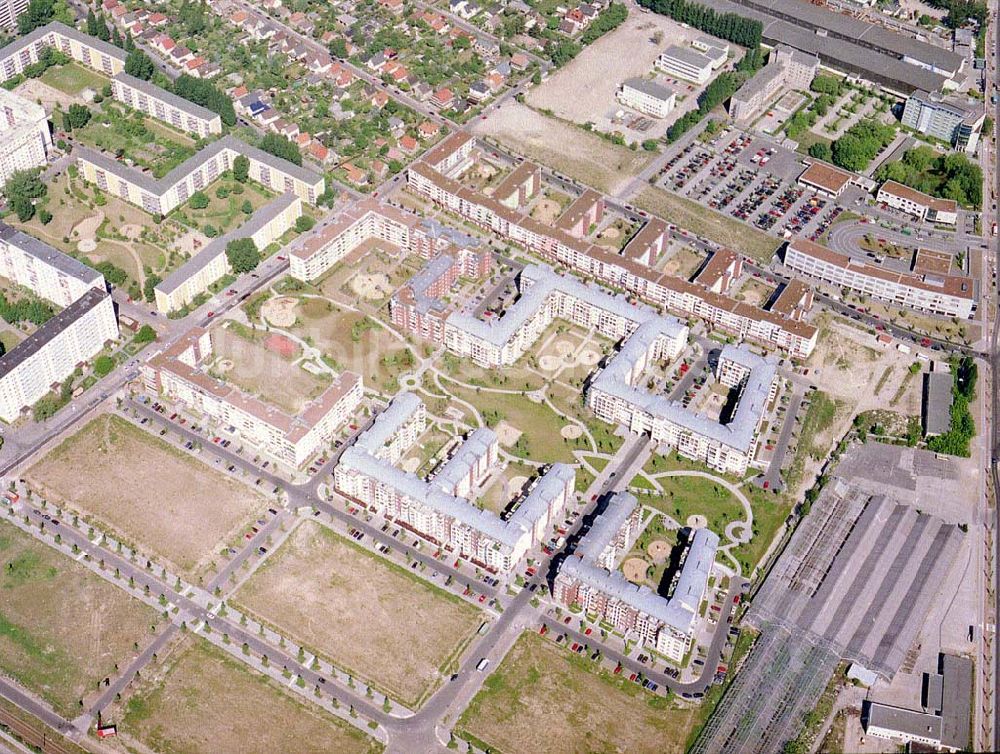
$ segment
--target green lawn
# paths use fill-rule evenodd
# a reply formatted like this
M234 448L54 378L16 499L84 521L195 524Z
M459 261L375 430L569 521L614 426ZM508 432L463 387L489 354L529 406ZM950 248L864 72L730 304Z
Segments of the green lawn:
M776 533L792 509L793 501L785 495L777 495L772 492L761 490L751 485L747 485L742 489L750 499L754 517L753 528L753 537L751 541L734 549L733 554L741 564L744 576L749 576L769 547Z
M41 81L66 94L76 95L88 87L99 93L104 86L110 80L97 73L74 62L65 65L50 67L41 77Z
M202 191L209 199L209 205L202 209L193 209L190 200L172 212L170 216L187 225L199 228L204 232L206 227L210 225L221 235L241 225L248 220L252 213L272 199L273 195L260 185L252 182L241 184L232 179L220 178ZM243 210L243 203L250 201L251 214L247 214ZM220 188L225 196L219 196Z
M123 154L139 167L149 170L155 179L161 178L178 165L195 154L194 143L185 135L161 125L151 118L143 118L137 111L129 112L122 106L106 104L104 111L95 115L87 126L74 130L74 137L88 145L109 152Z
M729 522L743 519L744 513L741 503L725 488L710 480L699 477L667 477L658 479L664 490L663 494L640 495L640 502L658 509L677 520L680 525L684 526L689 516L699 514L706 517L712 530L720 534Z

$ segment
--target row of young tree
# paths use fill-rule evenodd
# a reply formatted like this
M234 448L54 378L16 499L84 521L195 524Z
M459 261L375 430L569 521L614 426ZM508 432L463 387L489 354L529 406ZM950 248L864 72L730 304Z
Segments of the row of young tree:
M968 405L974 400L978 371L975 361L968 355L951 363L951 370L954 378L949 430L943 434L928 439L927 446L931 451L964 457L970 457L970 443L976 432L974 420Z
M640 5L656 13L670 17L679 22L688 24L693 27L708 34L724 39L749 49L756 49L761 43L763 26L760 21L729 12L720 13L711 7L687 0L638 0Z
M697 109L687 112L667 129L666 138L669 143L673 143L689 130L700 122L709 112L729 99L753 73L757 71L763 63L763 54L759 46L749 50L737 64L735 70L721 73L699 95Z

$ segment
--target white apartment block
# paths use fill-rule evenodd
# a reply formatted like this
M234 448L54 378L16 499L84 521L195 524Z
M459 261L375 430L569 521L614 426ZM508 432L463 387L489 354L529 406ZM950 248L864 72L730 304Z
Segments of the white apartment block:
M23 410L33 405L73 373L76 368L99 353L107 343L119 337L117 319L110 294L102 288L93 288L84 293L0 359L0 419L7 422L16 420Z
M401 393L355 444L345 450L333 473L336 490L377 514L493 572L511 572L530 548L544 540L574 493L575 471L565 464L554 464L537 481L506 521L489 511L479 509L456 491L467 490L473 497L483 478L495 463L497 444L496 435L487 428L475 431L430 481L422 479L397 467L398 460L416 439L413 435L422 422L414 422L414 417L419 416L422 403L412 393ZM398 436L401 432L412 443L401 442Z
M293 193L304 202L314 205L325 188L324 176L276 157L229 135L214 142L175 168L163 178L156 180L141 171L128 167L110 156L85 147L77 147L74 151L83 178L108 193L135 205L154 215L165 215L184 203L197 191L204 189L226 171L231 169L236 156L243 155L249 159L251 179L277 193Z
M112 90L115 98L127 105L169 125L181 131L192 133L202 138L222 133L222 125L220 116L214 112L154 85L125 73L121 71L112 78Z
M48 300L61 307L67 307L93 288L106 289L106 281L101 273L41 241L0 221L0 276L31 290L37 295Z
M85 66L110 77L124 70L126 52L111 44L89 36L58 21L54 21L19 38L0 50L0 81L5 81L23 72L26 67L38 61L41 51L47 47L55 48Z
M951 225L955 225L957 221L957 202L952 200L936 198L894 181L885 181L879 189L876 198L878 202L882 203L911 215L922 221Z
M302 200L294 194L285 193L258 209L245 223L227 234L215 239L154 287L157 309L164 314L183 308L190 303L199 295L209 290L211 285L232 271L225 249L231 241L244 238L251 238L259 252L276 242L294 226L296 220L302 213Z
M676 102L676 94L670 89L654 81L640 78L629 78L624 81L616 95L618 100L622 105L657 118L664 118L674 109Z
M557 264L569 267L580 273L659 305L678 315L695 316L738 337L754 340L767 346L783 349L795 358L807 358L816 345L817 329L799 319L759 308L740 302L700 284L662 274L654 268L668 231L666 223L656 218L650 220L619 253L593 245L562 230L532 219L443 175L424 162L409 166L407 178L410 189L448 210L502 237L513 241Z
M300 468L311 458L329 446L338 430L354 417L363 396L363 385L360 376L349 372L342 373L318 396L307 403L297 415L292 415L209 375L202 367L212 356L211 332L204 328L195 328L178 342L141 367L147 390L154 394L160 394L214 421L257 450L294 468Z
M975 289L973 279L962 275L898 272L842 254L805 239L796 239L787 245L784 255L784 264L791 269L821 280L831 285L844 288L894 304L945 316L971 318L975 310Z
M692 642L700 606L705 596L719 542L718 536L707 529L698 529L692 536L672 596L666 600L648 587L631 584L617 569L617 557L626 551L613 547L614 540L621 536L621 527L629 527L640 510L635 497L628 493L616 493L609 502L607 510L598 518L573 555L565 560L553 583L553 597L566 606L578 605L586 614L595 614L628 639L637 640L676 663L681 663Z
M43 108L0 87L0 138L5 143L0 153L0 188L14 172L44 166L48 152L52 145L47 117Z
M707 84L710 80L714 71L718 69L725 61L726 55L722 55L721 59L717 56L710 56L689 46L674 45L663 51L658 57L655 63L655 67L670 76L692 82L699 85Z

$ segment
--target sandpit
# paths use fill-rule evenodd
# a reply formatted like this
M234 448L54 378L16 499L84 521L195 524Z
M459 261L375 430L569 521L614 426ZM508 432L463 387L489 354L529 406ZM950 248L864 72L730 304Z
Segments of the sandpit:
M172 249L177 251L185 255L190 256L196 253L202 249L206 243L207 237L198 231L190 230L176 238L172 245Z
M560 207L558 203L552 200L543 198L538 201L533 210L533 216L539 221L545 223L551 223L560 215Z
M495 428L495 432L501 445L507 446L511 446L515 444L523 433L505 421L500 421Z
M90 253L95 251L97 247L96 241L91 238L78 241L77 248L82 253Z
M227 372L233 369L234 365L233 361L229 359L221 359L215 364L215 368L218 372L223 373Z
M557 356L565 357L573 353L574 348L573 344L565 340L559 340L554 345Z
M528 478L524 476L514 476L509 481L507 491L509 496L510 496L520 491L528 481Z
M563 438L569 440L575 440L582 436L583 430L578 425L572 424L568 424L561 429L560 433Z
M561 365L561 363L557 357L549 355L542 355L539 360L539 367L544 371L556 371Z
M277 354L283 358L290 359L294 357L299 349L297 345L290 337L276 333L272 333L265 338L263 342L264 347L270 351Z
M616 240L620 238L620 232L617 228L613 227L608 227L600 233L598 237L601 239Z
M686 523L687 526L693 529L705 528L707 525L707 518L704 516L699 514L695 514L688 517Z
M285 328L293 326L296 320L295 310L298 303L297 299L290 297L278 297L266 301L261 308L261 316L273 326Z
M648 553L655 563L659 564L665 561L669 554L671 549L668 543L663 540L655 540L650 542L647 548Z
M76 224L71 230L70 237L79 238L81 243L88 241L95 241L97 229L99 228L105 217L102 211L92 216L85 218Z
M351 290L358 295L367 300L376 301L384 299L391 294L390 282L388 276L383 273L368 274L364 273L359 273L352 278L350 282Z
M134 241L139 239L143 230L142 225L132 224L124 224L118 228L118 232L127 239L131 241Z
M644 559L638 558L629 558L623 562L621 567L624 575L627 580L633 583L641 583L645 581L649 565Z
M401 465L403 470L407 472L411 473L415 472L420 465L420 459L417 457L412 457L404 459Z
M601 355L598 351L591 349L585 349L579 354L578 358L579 362L586 366L594 366L600 361Z

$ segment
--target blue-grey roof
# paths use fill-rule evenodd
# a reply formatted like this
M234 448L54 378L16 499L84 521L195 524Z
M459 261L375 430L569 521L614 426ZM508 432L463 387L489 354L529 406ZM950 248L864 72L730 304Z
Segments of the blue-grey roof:
M430 261L410 280L409 285L413 293L416 307L422 314L434 309L442 312L446 308L444 302L427 294L428 288L451 268L455 261L451 255L441 254Z
M483 243L481 239L473 237L459 230L443 224L432 218L427 218L420 221L419 226L426 234L428 237L436 239L443 239L458 247L472 249L478 248Z
M571 466L561 463L555 463L549 469L538 481L507 521L510 525L523 525L526 529L531 530L537 521L546 514L552 500L561 494L568 484L572 486L575 480L575 471Z
M580 542L576 550L576 554L589 561L596 563L606 548L638 505L636 497L630 493L622 491L611 496L603 513L597 517L588 533Z
M5 223L0 222L0 240L13 246L29 255L67 275L93 287L106 288L104 279L101 273L70 256L58 250L41 240L27 234Z
M190 277L210 264L220 256L225 254L227 245L232 241L253 236L299 198L293 193L289 192L279 196L261 207L243 224L230 232L213 240L200 251L156 285L156 289L166 294L170 294L187 282Z
M432 481L444 490L453 488L459 485L463 480L467 479L470 473L488 453L491 446L497 439L495 433L487 428L478 428L469 435L454 454L440 468Z
M422 404L421 399L413 393L405 391L396 395L387 408L377 415L371 427L360 436L355 443L355 447L375 456L391 438L416 412Z
M19 38L0 49L0 60L16 54L22 49L26 48L53 32L87 45L111 57L124 62L127 56L124 50L109 43L83 33L58 21L54 21L35 29L27 35Z

